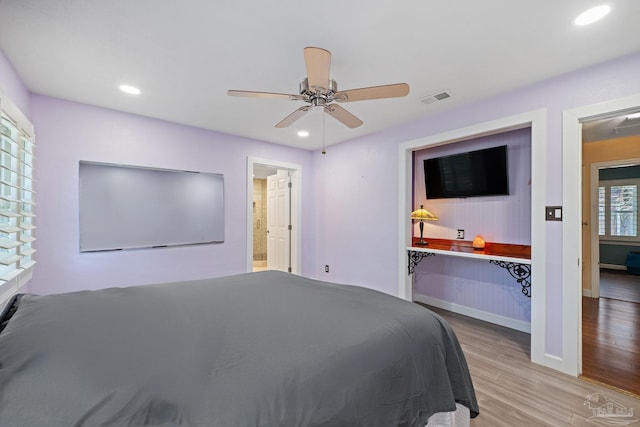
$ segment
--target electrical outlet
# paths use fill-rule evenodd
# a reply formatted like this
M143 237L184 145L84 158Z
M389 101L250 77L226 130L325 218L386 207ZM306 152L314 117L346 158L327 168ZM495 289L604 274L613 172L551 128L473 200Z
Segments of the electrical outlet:
M464 234L465 234L463 229L458 229L457 232L457 239L464 239Z
M325 265L325 273L329 273L329 265Z

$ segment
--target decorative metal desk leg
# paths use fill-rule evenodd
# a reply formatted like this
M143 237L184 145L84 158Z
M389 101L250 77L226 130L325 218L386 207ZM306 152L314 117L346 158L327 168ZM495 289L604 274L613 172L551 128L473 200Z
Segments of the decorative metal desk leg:
M509 262L493 260L490 260L490 263L506 269L513 278L516 279L517 283L521 285L523 294L528 297L531 297L531 283L530 279L531 275L531 269L530 265L526 264L521 264Z
M430 252L414 251L408 250L408 276L414 273L416 267L422 259L431 256L435 256L435 254Z

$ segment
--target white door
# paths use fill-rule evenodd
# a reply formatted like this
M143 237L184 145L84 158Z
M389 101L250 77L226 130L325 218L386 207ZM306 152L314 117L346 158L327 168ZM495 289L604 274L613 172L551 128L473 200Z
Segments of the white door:
M288 272L290 269L290 181L289 172L284 170L278 170L277 174L273 175L267 177L267 268Z

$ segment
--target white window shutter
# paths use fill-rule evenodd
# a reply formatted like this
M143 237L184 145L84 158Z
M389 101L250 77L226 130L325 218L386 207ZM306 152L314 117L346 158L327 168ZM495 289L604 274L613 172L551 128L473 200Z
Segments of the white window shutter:
M35 203L34 180L34 143L33 128L31 124L4 94L0 90L0 257L0 295L4 295L8 292L7 286L15 292L30 274L35 263L34 256L35 250L33 244L35 240L34 207Z

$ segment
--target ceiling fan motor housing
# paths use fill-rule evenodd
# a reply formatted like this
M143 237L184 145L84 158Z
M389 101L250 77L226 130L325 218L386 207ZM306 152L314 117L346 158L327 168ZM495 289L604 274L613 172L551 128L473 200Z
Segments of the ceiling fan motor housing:
M311 103L315 107L322 107L326 104L334 101L334 95L337 91L337 84L335 80L331 79L328 82L327 88L322 88L325 90L316 90L314 91L309 87L308 78L306 78L299 84L299 92L305 99L305 101Z

